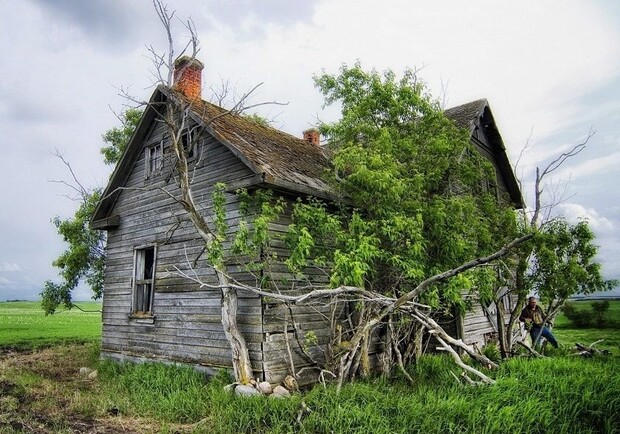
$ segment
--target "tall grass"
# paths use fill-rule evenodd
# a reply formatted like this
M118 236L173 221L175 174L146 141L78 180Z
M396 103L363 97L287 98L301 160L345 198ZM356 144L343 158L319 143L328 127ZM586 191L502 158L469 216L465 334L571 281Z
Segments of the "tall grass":
M327 433L337 432L374 433L404 433L417 432L440 433L527 433L620 432L616 418L620 411L620 364L618 358L586 359L566 357L551 359L514 359L502 364L496 375L497 385L477 387L458 384L450 373L456 369L450 359L440 356L427 356L409 369L417 384L411 385L399 379L389 380L381 378L345 385L339 394L334 387L316 387L305 395L296 395L286 401L264 398L236 398L225 393L222 387L230 380L224 375L208 380L192 369L161 365L117 365L106 361L101 367L102 379L106 385L108 405L115 406L128 415L153 417L166 422L197 423L192 432L220 433L255 432L285 433L290 432ZM302 400L311 412L302 411Z

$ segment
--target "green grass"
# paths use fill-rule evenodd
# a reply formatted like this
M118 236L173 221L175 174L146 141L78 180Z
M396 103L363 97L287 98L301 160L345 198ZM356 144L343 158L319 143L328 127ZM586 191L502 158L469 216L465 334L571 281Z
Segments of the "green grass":
M5 432L4 420L30 428L44 423L54 432L68 432L88 424L106 425L108 432L123 430L128 426L136 432L251 433L495 433L620 433L620 426L616 420L620 410L620 363L617 329L573 329L558 327L554 332L566 347L577 341L589 344L601 336L616 347L615 355L588 359L551 352L551 357L540 359L517 357L502 363L498 371L487 373L498 381L494 386L474 387L457 383L451 374L461 372L447 356L427 356L408 368L416 383L411 385L401 378L390 379L378 378L344 385L339 394L333 386L317 386L303 394L295 394L289 399L237 398L224 392L223 387L231 381L226 372L210 379L188 367L157 364L123 364L97 360L97 344L79 345L60 345L36 352L18 354L0 360L0 432ZM46 317L37 303L0 303L0 346L34 348L69 341L96 341L100 335L100 314L87 314L74 309ZM82 365L99 369L97 381L87 380L77 374ZM87 303L84 308L99 309L99 303ZM302 404L311 410L303 412Z
M614 325L620 324L620 300L610 300L610 305L609 310L605 312L604 318L610 323ZM573 327L570 321L561 313L556 317L555 324L556 328L571 328ZM570 302L579 310L591 310L591 300L579 300L575 301Z
M119 408L123 415L157 418L165 423L193 423L192 432L217 433L297 433L407 433L414 432L437 433L546 433L574 433L620 432L614 415L620 414L620 359L614 357L590 359L567 357L540 360L517 358L502 364L500 370L494 374L498 384L481 388L457 384L449 371L457 371L451 359L444 356L427 356L409 370L416 380L414 387L401 380L374 379L345 385L339 394L332 385L325 388L318 386L305 395L298 394L287 400L276 400L265 398L236 398L225 393L222 389L229 380L225 374L206 381L202 375L190 369L161 365L115 365L108 362L100 367L102 386L107 404ZM301 412L302 401L311 411L307 413Z
M46 316L39 302L0 302L0 348L27 349L34 349L69 342L93 342L99 340L101 336L101 302L81 302L75 303L82 309L95 312L83 312L76 308L69 310L59 310L53 315Z
M599 340L603 339L604 341L597 345L596 348L612 351L615 355L620 355L620 329L615 327L595 328L597 327L583 328L575 328L561 312L556 318L553 333L561 345L571 347L577 342L582 344L589 345ZM610 307L604 318L611 324L615 325L620 324L620 300L610 300ZM591 309L591 301L583 300L573 302L577 309Z

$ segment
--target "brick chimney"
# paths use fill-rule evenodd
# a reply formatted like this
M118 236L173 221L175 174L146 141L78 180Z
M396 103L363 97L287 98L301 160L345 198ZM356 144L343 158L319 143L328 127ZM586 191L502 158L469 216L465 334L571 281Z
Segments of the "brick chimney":
M201 99L202 83L202 71L204 67L203 63L196 59L189 56L181 56L174 62L173 83L173 89L178 90L189 98L192 99Z
M303 131L303 139L308 142L316 146L320 146L320 135L319 131L315 128L312 128L307 130Z

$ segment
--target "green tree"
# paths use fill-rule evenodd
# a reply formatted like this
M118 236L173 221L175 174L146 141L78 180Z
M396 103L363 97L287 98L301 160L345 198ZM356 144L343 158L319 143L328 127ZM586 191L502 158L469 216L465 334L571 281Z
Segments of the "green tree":
M548 306L548 314L552 319L568 298L575 294L587 295L595 292L609 290L616 285L617 281L607 281L603 279L601 264L594 261L598 248L594 243L595 237L586 220L582 220L575 224L571 224L562 218L557 218L544 225L533 240L534 246L528 278L530 291L537 293Z
M340 103L343 117L337 122L320 126L331 148L333 169L329 175L335 203L326 204L316 201L298 202L293 211L294 223L289 241L292 255L288 261L289 266L299 272L312 261L327 264L331 287L353 286L396 297L409 293L428 277L458 266L474 258L492 253L514 238L516 231L515 216L508 200L497 200L498 192L488 188L488 180L495 177L494 168L472 146L468 133L459 129L444 115L438 102L434 101L413 71L406 71L400 79L391 70L381 74L375 71L366 72L357 64L352 67L343 66L338 75L324 74L314 79L327 104ZM462 293L495 287L496 274L491 267L481 267L448 279L440 279L420 292L420 300L438 309L448 309L454 305L463 306ZM356 312L361 325L383 309L381 303L361 303ZM408 333L410 323L400 320L398 333ZM360 369L364 374L364 348L362 344Z
M41 293L42 299L42 306L46 314L53 314L61 304L68 308L73 307L72 292L83 279L93 292L93 299L100 299L103 293L103 274L105 263L105 231L90 229L89 223L102 193L100 188L88 189L84 187L74 178L75 185L71 187L78 192L80 204L73 217L65 219L56 216L51 220L57 229L58 233L68 245L66 250L51 264L59 269L60 284L49 280L44 283L44 288ZM112 128L102 135L102 140L108 145L101 148L105 163L109 165L114 165L119 161L142 115L142 110L131 108L120 114L121 126ZM63 158L59 156L72 173L71 167Z

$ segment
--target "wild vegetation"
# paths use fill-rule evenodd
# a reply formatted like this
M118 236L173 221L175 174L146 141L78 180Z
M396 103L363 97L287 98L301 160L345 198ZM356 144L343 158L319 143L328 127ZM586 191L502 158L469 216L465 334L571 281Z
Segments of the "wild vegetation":
M339 394L333 385L295 394L290 399L236 398L224 392L223 387L230 382L229 373L223 372L211 379L188 367L157 364L120 364L98 360L98 344L63 344L63 337L50 338L48 343L57 345L35 351L3 352L0 358L0 432L65 433L91 432L100 433L284 433L299 432L316 433L349 432L371 433L418 432L440 433L451 432L491 433L510 432L535 433L612 433L620 431L616 416L620 411L620 347L616 343L612 356L585 358L570 355L570 343L580 330L562 328L566 338L560 338L563 348L546 359L534 359L524 355L503 363L495 374L496 385L474 388L456 381L453 376L454 366L450 359L441 355L427 355L406 370L416 381L413 386L399 374L391 378L374 377L344 386ZM46 333L56 316L44 316L37 303L19 303L19 309L30 320L27 324L32 336ZM80 367L98 368L98 377L93 380L79 374ZM12 316L10 303L0 303L0 322ZM71 311L76 318L74 324L91 322L90 314ZM5 339L1 348L14 347L19 340ZM620 310L620 301L613 301L609 312ZM564 328L568 321L560 315L557 322ZM91 339L84 330L84 340Z

